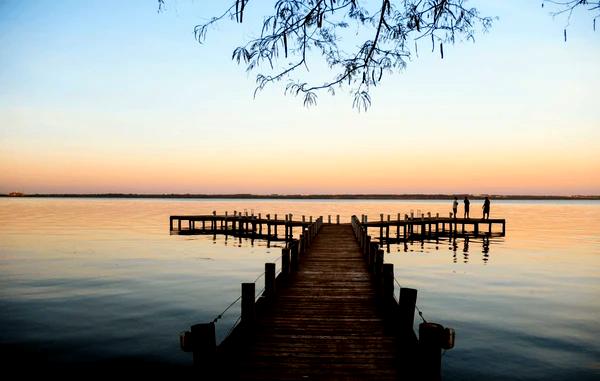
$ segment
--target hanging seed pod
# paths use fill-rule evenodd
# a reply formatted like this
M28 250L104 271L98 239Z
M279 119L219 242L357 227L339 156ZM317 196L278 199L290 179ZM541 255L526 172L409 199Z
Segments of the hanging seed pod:
M239 0L236 0L236 12L235 14L236 18L236 22L239 22Z
M444 44L440 43L440 49L441 59L445 58L444 57L443 49L443 45Z
M565 28L564 30L564 40L566 43L567 39L567 32Z
M415 41L414 45L415 43L415 51L417 58L419 57L418 54L417 42Z
M415 22L417 31L420 32L420 20L419 22L420 18L417 16L415 16Z
M434 52L435 46L434 36L432 33L431 37L432 43L432 52Z
M287 40L287 36L285 32L283 35L284 48L285 54L286 59L288 57L288 53Z

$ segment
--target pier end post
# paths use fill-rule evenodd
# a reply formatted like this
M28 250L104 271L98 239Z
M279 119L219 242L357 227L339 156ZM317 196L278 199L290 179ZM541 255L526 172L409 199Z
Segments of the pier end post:
M444 332L444 328L441 324L423 322L419 326L419 344L420 366L420 374L422 374L424 380L439 381L441 380L441 348L441 343Z
M215 326L214 322L192 325L191 328L191 340L193 348L193 364L197 372L203 375L211 375L213 371L214 362L216 355L216 343Z

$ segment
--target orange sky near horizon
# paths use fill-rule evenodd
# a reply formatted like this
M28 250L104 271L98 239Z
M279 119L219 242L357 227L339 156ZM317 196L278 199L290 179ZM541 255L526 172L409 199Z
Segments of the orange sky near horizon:
M574 194L599 194L600 185L600 160L596 154L574 154L568 157L562 155L518 154L503 156L479 152L435 154L421 153L404 154L391 152L345 155L335 152L323 152L308 156L295 154L286 155L285 150L274 150L269 153L244 152L204 152L200 154L187 151L169 155L130 157L124 162L121 155L72 154L66 153L45 156L43 161L34 156L0 154L0 188L2 192L17 191L28 193L233 193L283 194L338 193L468 193L569 195Z

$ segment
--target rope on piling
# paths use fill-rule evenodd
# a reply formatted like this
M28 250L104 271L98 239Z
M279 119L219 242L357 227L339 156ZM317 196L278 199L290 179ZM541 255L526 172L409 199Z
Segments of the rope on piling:
M265 275L265 272L263 272L252 282L255 283L259 280L259 279Z
M266 287L266 286L264 287L255 294L255 301L256 301L260 298L264 291Z
M223 340L223 341L229 337L235 328L241 320L241 314L231 327L225 336Z
M424 317L422 312L419 308L417 304L415 302L415 307L420 317L423 321L423 322L427 323L426 319ZM399 288L403 288L402 287L396 278L394 276L394 281Z
M225 310L215 317L212 322L215 323L220 319L221 319L226 312L235 304L241 299L241 294L237 299L232 302Z
M424 317L422 312L416 304L415 303L415 308L416 308L420 317L423 321L423 322L427 323L426 319Z

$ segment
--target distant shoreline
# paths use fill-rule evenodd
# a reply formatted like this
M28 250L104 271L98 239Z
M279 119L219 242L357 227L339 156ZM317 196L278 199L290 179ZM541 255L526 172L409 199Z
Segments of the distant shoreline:
M482 199L487 195L473 194L371 194L271 194L267 195L255 194L137 194L115 193L105 193L101 194L20 194L18 195L0 194L0 197L21 198L19 197L30 198L121 198L144 199L302 199L313 200L317 199L330 200L447 200L456 197L463 198L466 196L471 199ZM574 195L568 196L546 195L489 195L490 199L501 200L600 200L600 195Z

